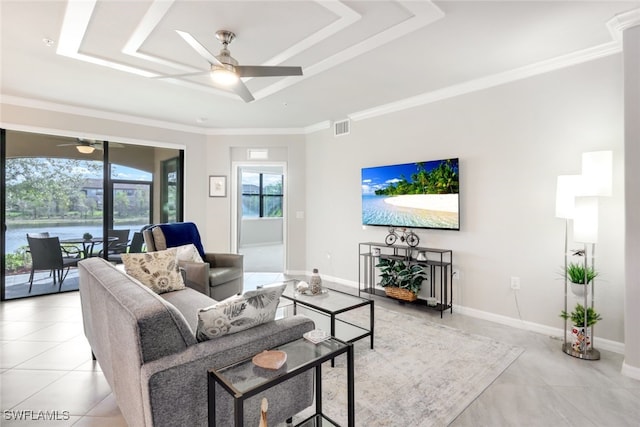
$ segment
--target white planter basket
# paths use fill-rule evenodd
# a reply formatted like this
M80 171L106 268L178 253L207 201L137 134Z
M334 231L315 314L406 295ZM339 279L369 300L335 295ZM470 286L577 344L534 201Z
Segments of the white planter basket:
M570 281L571 289L572 293L577 296L582 298L585 294L585 290L588 296L589 293L590 284L585 285L577 283L571 282Z

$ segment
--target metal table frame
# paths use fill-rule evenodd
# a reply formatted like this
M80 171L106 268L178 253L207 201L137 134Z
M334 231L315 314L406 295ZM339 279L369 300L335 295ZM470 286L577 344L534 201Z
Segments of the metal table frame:
M354 359L353 344L342 341L335 338L329 338L342 345L337 349L329 352L320 357L310 360L293 370L284 372L280 375L265 381L243 392L239 390L222 374L215 369L208 370L208 427L216 427L215 392L215 385L218 384L234 398L234 426L243 427L244 419L244 401L270 388L315 367L315 413L297 425L302 425L315 418L317 420L323 418L335 425L339 425L322 413L322 364L339 356L346 353L347 357L347 381L348 427L355 427L355 417L354 368ZM312 346L323 345L324 341L316 345L301 338L299 339ZM239 363L251 363L251 358Z

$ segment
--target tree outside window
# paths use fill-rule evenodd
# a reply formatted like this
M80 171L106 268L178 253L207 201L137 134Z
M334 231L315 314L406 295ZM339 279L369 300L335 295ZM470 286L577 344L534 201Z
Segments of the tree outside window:
M279 174L260 173L242 171L242 196L243 218L282 217L283 211L282 207L283 199L283 176Z

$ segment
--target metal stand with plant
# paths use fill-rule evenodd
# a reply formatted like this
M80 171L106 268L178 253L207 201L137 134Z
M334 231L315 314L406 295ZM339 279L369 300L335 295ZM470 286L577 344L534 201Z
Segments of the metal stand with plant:
M388 258L381 258L376 267L380 268L380 274L381 280L379 285L384 288L387 296L404 301L412 302L416 300L423 281L427 279L427 275L422 266L417 264L413 264L407 260Z
M598 274L595 269L595 244L591 243L591 261L589 266L588 248L586 243L583 250L574 251L573 255L583 257L580 263L567 263L567 253L565 240L565 267L564 271L565 287L564 309L560 315L565 321L563 351L571 356L587 360L600 360L600 352L593 347L594 335L593 325L603 318L595 310L595 278ZM582 298L584 303L578 302L570 314L567 310L567 290L569 280L575 289L573 293ZM572 342L567 341L567 322L570 318L571 322L571 330Z

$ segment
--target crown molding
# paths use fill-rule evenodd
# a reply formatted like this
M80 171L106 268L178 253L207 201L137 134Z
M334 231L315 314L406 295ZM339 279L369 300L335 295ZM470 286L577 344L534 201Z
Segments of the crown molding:
M616 15L607 22L606 25L613 39L619 42L622 42L623 32L627 29L636 26L640 25L640 8L632 10L622 13Z
M371 118L425 105L439 101L505 84L590 61L618 53L622 51L622 44L616 40L590 48L585 49L566 55L543 61L511 70L462 83L379 106L347 115L350 119L357 121Z
M145 126L190 133L203 134L204 132L203 128L194 126L189 126L158 120L139 117L120 113L116 113L95 109L73 106L40 100L9 95L0 94L1 103L11 105L56 112L108 120L112 120L137 125Z
M210 128L205 131L205 135L226 135L230 136L247 135L298 135L305 134L305 128Z

